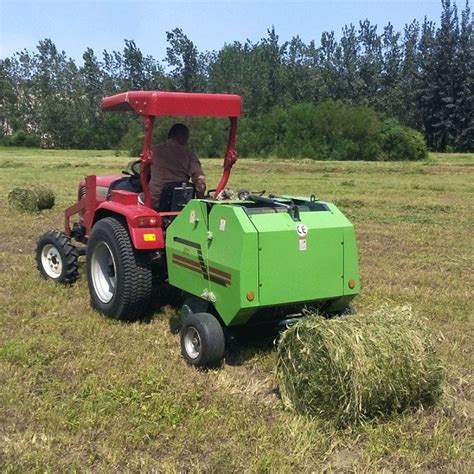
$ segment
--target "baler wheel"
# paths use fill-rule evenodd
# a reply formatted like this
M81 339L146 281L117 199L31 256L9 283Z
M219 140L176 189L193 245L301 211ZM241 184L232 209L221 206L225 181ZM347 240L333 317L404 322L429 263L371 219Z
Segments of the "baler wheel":
M108 217L101 220L94 225L87 247L87 269L88 283L92 307L107 316L120 320L136 320L143 316L148 310L152 294L152 264L149 252L136 250L132 244L126 226L120 221L113 217Z
M77 249L71 242L70 238L65 233L52 229L41 235L37 242L36 251L36 258L37 268L43 278L52 280L62 284L71 284L75 282L79 276L78 269L78 263L79 253Z
M214 316L208 313L193 313L186 318L181 329L180 339L181 341L181 353L185 360L190 364L197 367L204 367L209 368L217 366L222 360L224 356L225 344L224 332L220 323Z

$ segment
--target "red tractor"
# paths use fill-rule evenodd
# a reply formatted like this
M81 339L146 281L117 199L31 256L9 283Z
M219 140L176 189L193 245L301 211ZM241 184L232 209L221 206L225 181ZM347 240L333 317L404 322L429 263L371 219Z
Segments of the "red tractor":
M159 264L165 245L166 228L190 199L194 198L194 189L187 183L175 183L163 191L159 211L151 208L149 186L153 129L155 117L164 116L188 116L229 117L230 125L223 174L214 192L214 197L218 196L227 184L231 169L237 158L235 148L237 121L241 113L241 97L237 95L146 91L131 91L104 98L101 105L104 112L131 111L143 117L145 137L140 159L131 166L130 175L87 176L79 185L78 202L65 210L64 233L56 230L51 230L42 235L38 241L36 255L39 272L45 277L61 283L73 283L78 277L78 258L82 249L71 242L71 238L87 246L87 270L92 306L100 311L117 319L137 319L146 311L152 288L152 268L156 279L166 279L165 275L156 275L166 266ZM78 214L78 219L71 225L71 217ZM114 255L122 255L118 261L114 261Z

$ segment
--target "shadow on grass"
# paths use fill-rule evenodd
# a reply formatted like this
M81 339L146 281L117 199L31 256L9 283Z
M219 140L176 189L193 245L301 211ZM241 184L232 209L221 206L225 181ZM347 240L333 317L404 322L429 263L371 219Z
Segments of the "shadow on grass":
M225 360L227 365L234 366L239 366L244 364L249 360L262 357L275 350L275 341L278 336L278 332L273 328L251 328L241 327L229 337L227 347Z
M180 328L179 321L179 310L183 302L183 295L181 291L176 288L166 284L161 284L154 287L152 295L152 303L149 309L144 316L140 319L140 323L148 324L161 315L167 312L168 307L172 309L173 313L169 318L170 331L174 334L178 333Z

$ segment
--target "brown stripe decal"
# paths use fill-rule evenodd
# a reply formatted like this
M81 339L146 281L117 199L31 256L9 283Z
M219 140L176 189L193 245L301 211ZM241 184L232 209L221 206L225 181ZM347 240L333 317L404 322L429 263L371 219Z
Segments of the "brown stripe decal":
M230 286L230 281L221 279L220 277L215 276L211 274L208 279L212 281L223 286Z
M179 261L188 265L195 266L199 269L201 268L200 263L194 260L184 257L174 254L173 255L173 261L175 260Z
M209 267L209 271L214 273L224 278L229 280L231 279L231 275L230 274L215 268L211 267Z
M173 260L173 264L174 263L177 265L181 266L185 268L196 272L200 274L202 273L200 269L200 268L189 265L185 263Z
M210 274L217 278L221 280L226 281L230 284L231 280L231 274L227 273L213 267L209 267L209 270Z
M190 270L201 274L206 279L218 284L225 286L230 286L231 282L231 274L218 269L213 267L206 267L203 259L202 258L198 261L175 254L173 253L172 258L173 263L180 266Z

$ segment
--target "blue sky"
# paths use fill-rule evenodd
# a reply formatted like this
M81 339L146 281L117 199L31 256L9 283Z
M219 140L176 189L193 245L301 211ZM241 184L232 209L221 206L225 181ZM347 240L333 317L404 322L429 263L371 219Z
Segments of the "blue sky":
M414 19L422 20L425 15L438 23L441 9L441 0L325 0L288 1L250 0L229 1L217 0L204 2L186 0L169 1L149 0L50 0L44 1L0 0L0 59L24 48L33 50L40 39L51 38L57 47L79 62L86 47L92 47L99 57L105 48L109 51L123 49L123 39L133 39L144 53L163 59L166 53L166 32L176 27L182 28L186 35L202 50L218 49L226 42L251 40L256 41L266 35L266 30L273 25L282 42L298 34L306 42L315 39L318 43L322 32L334 30L338 36L343 26L367 18L379 26L380 31L389 21L400 31L406 23ZM465 0L457 0L459 10L463 9Z

